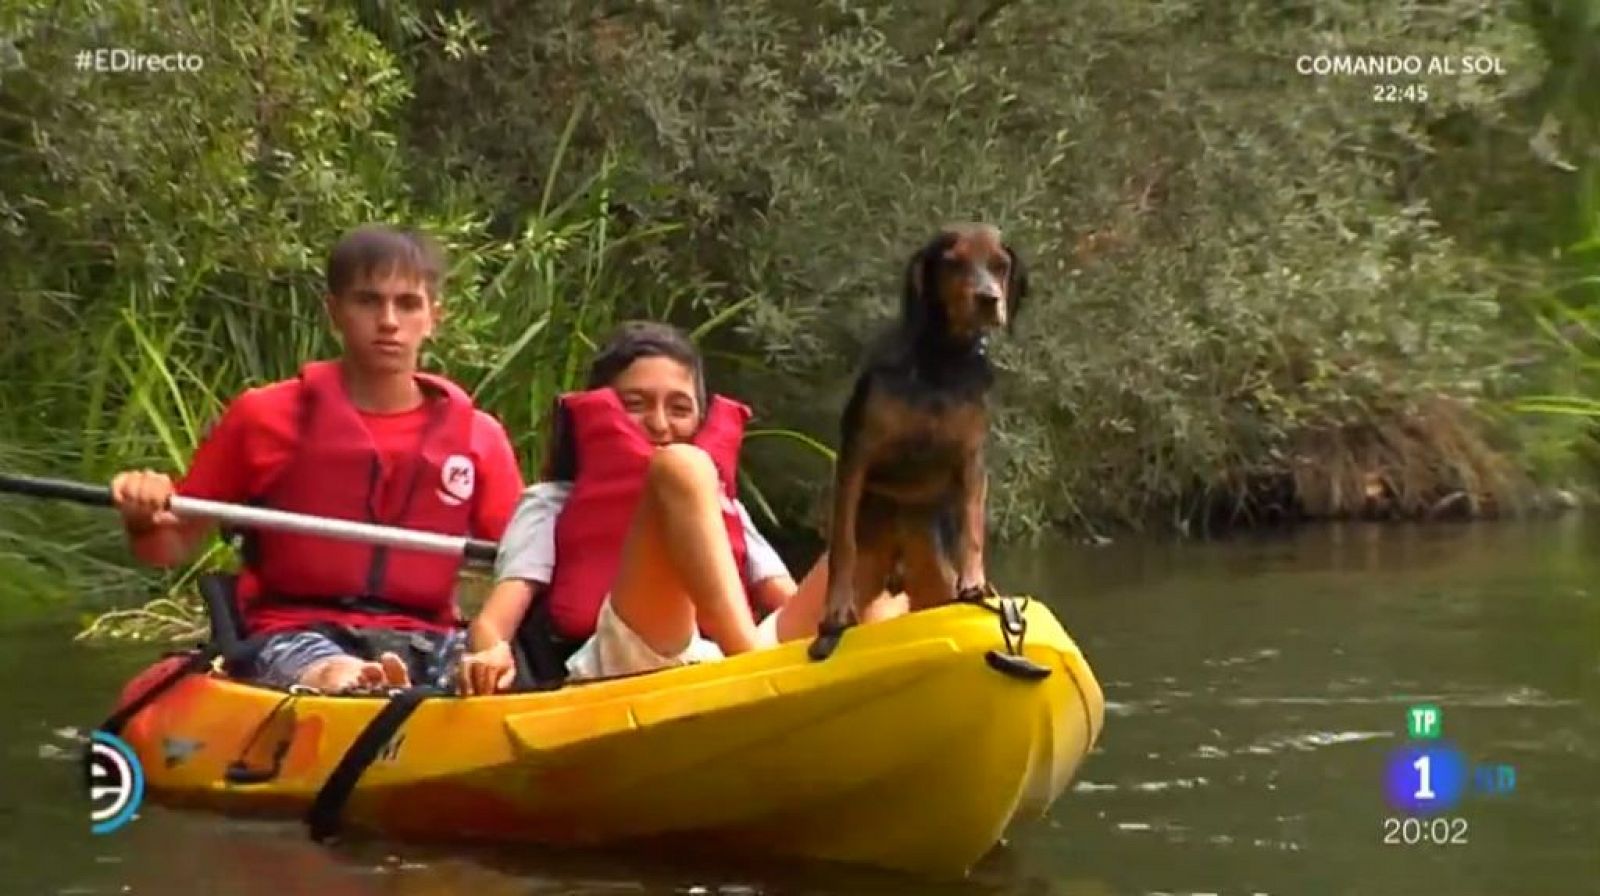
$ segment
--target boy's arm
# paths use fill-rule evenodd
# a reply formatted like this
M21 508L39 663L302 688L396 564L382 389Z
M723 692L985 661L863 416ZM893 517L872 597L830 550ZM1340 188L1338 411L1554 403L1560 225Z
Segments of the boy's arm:
M114 477L111 484L113 502L120 512L131 550L139 562L158 567L173 567L187 559L205 536L209 526L205 520L182 521L167 509L168 502L176 490L171 478L164 474L148 470L125 471Z
M182 519L171 513L167 505L174 494L220 501L242 501L247 490L244 458L248 456L245 441L251 411L241 398L230 406L197 446L188 471L177 484L167 475L147 470L120 472L112 481L113 502L121 513L131 549L137 559L152 566L171 567L185 562L209 535L215 523L206 519Z

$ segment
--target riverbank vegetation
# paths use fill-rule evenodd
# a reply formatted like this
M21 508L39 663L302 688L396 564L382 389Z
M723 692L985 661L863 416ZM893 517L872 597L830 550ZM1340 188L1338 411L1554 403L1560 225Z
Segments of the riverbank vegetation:
M1600 282L1599 144L1600 2L1561 0L1516 4L1160 3L943 0L916 15L888 2L396 2L155 5L122 0L21 1L0 12L0 448L8 467L98 481L132 465L178 469L228 397L335 348L319 314L321 258L339 233L361 220L397 221L429 228L451 246L447 328L428 356L506 421L531 472L550 398L575 382L592 346L618 319L668 318L692 330L714 360L714 382L758 407L746 486L769 526L807 529L818 518L843 391L864 339L892 313L903 259L944 220L997 221L1032 266L1034 301L995 353L1003 372L990 493L996 533L1206 530L1303 518L1487 516L1540 508L1553 488L1581 492L1593 467ZM0 549L60 577L132 576L104 518L0 501ZM1453 73L1387 78L1427 85L1427 101L1385 102L1373 79L1302 74L1299 56L1382 55L1452 60ZM79 70L79 51L112 47L199 55L200 74ZM1466 74L1466 59L1494 61L1489 73Z

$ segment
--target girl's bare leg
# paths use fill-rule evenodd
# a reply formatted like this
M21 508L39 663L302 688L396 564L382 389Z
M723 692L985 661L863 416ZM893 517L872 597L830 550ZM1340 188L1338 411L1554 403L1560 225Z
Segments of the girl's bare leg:
M720 488L714 464L701 449L686 444L659 448L653 456L643 495L624 545L618 575L610 595L614 611L651 649L664 656L674 656L687 649L698 629L718 644L726 654L742 653L755 647L755 627L722 516Z
M611 594L613 610L651 649L664 656L675 656L687 648L698 630L717 643L728 656L755 648L756 628L724 524L720 499L721 491L714 464L702 450L685 444L659 448L652 459L644 492L623 548L620 566ZM827 554L819 558L778 613L776 628L780 642L815 636L826 594ZM881 594L867 605L861 621L877 621L906 613L908 605L905 595Z

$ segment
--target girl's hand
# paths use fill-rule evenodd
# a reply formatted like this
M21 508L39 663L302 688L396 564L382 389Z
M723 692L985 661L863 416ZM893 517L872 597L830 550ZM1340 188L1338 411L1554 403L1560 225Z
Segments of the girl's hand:
M508 689L514 684L516 669L515 662L509 643L501 641L483 650L465 655L461 661L458 677L458 689L463 696L487 695Z

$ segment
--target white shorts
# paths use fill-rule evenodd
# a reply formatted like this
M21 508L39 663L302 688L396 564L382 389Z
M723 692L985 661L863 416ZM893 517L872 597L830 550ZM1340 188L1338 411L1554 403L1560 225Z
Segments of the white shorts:
M595 632L566 662L569 679L576 680L639 674L677 666L723 659L725 655L716 643L696 633L684 650L672 656L664 656L653 649L615 613L609 594L600 607ZM771 613L756 626L756 649L774 646L778 643L776 631L777 613Z

